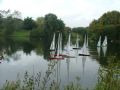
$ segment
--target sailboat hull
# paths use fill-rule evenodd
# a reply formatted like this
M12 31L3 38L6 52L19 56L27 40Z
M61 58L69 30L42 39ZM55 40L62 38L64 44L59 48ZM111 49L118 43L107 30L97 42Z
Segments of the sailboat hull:
M49 60L64 60L64 58L62 57L50 57Z
M80 48L72 48L76 50L77 49L82 49Z
M79 56L89 56L91 55L85 54L79 54Z

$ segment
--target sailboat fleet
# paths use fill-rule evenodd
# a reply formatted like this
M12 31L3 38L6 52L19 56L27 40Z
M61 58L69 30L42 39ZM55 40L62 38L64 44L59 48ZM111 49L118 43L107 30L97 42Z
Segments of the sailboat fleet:
M78 55L81 56L90 56L88 52L88 37L89 36L85 35L83 47L81 49L79 46L79 40L78 35L77 35L75 47L73 48L71 45L71 33L69 33L68 40L67 44L65 49L63 51L62 42L62 33L59 33L58 36L57 44L55 46L55 34L54 32L52 43L51 41L50 52L51 50L50 55L50 59L59 59L70 58L74 58L75 57L74 52L76 50L80 50L81 52L80 51ZM54 47L57 46L57 49Z
M90 56L88 48L88 36L86 33L84 39L84 43L81 49L79 46L79 42L78 33L77 35L75 47L72 47L71 44L71 33L69 33L67 44L65 48L66 49L63 49L62 44L62 33L59 33L58 36L57 44L55 46L55 36L56 36L54 32L52 43L51 41L50 52L51 50L50 54L51 52L50 58L54 59L58 59L71 58L73 57L74 59L75 56L73 52L76 50L80 51L78 53L79 56ZM97 45L98 54L99 54L101 49L100 48L101 46L104 54L104 56L105 56L107 48L107 37L106 35L102 44L101 43L101 37L100 35ZM56 47L57 45L57 49Z

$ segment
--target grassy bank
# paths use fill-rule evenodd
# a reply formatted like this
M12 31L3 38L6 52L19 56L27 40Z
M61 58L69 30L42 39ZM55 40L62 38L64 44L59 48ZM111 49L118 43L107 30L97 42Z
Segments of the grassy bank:
M15 37L29 37L30 35L30 31L16 31L10 36Z

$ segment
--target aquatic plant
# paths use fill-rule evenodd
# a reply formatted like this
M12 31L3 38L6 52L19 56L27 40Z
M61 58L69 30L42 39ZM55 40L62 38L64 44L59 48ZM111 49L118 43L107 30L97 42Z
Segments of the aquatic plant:
M48 84L46 82L45 84L44 78L42 81L41 78L41 73L37 73L36 77L30 76L28 73L27 71L24 76L24 80L23 81L19 79L15 81L5 81L7 82L3 85L2 89L0 89L1 90L64 90L62 89L67 90L82 90L80 85L78 81L81 80L77 77L74 84L72 81L71 83L65 86L61 89L60 87L60 83L55 82L55 80L51 81L50 84L51 85L47 85L49 86L47 87L44 86Z
M100 67L99 72L98 70L99 77L98 78L98 82L95 88L95 90L120 90L120 63L117 59L116 61L116 58L114 57L110 57L108 66L104 67ZM116 62L117 60L118 62Z

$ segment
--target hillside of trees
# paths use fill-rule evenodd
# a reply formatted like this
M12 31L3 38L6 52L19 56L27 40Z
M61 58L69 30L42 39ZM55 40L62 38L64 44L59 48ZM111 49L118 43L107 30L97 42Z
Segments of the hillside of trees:
M110 43L113 42L119 43L120 39L120 12L116 11L112 11L110 12L104 13L98 20L94 20L90 23L88 32L89 32L90 37L93 41L94 39L96 42L101 34L102 38L103 41L105 34L108 38L108 40Z
M34 21L31 17L27 17L23 19L20 17L22 17L20 12L18 11L11 12L10 10L4 11L6 10L0 10L0 36L4 36L6 37L11 36L15 33L13 32L21 32L25 33L26 32L30 32L30 36L33 37L38 37L46 35L50 35L54 32L60 31L63 32L63 31L65 27L65 26L64 22L60 19L58 19L56 15L51 13L50 13L46 15L44 16L46 17L39 17L35 20Z

